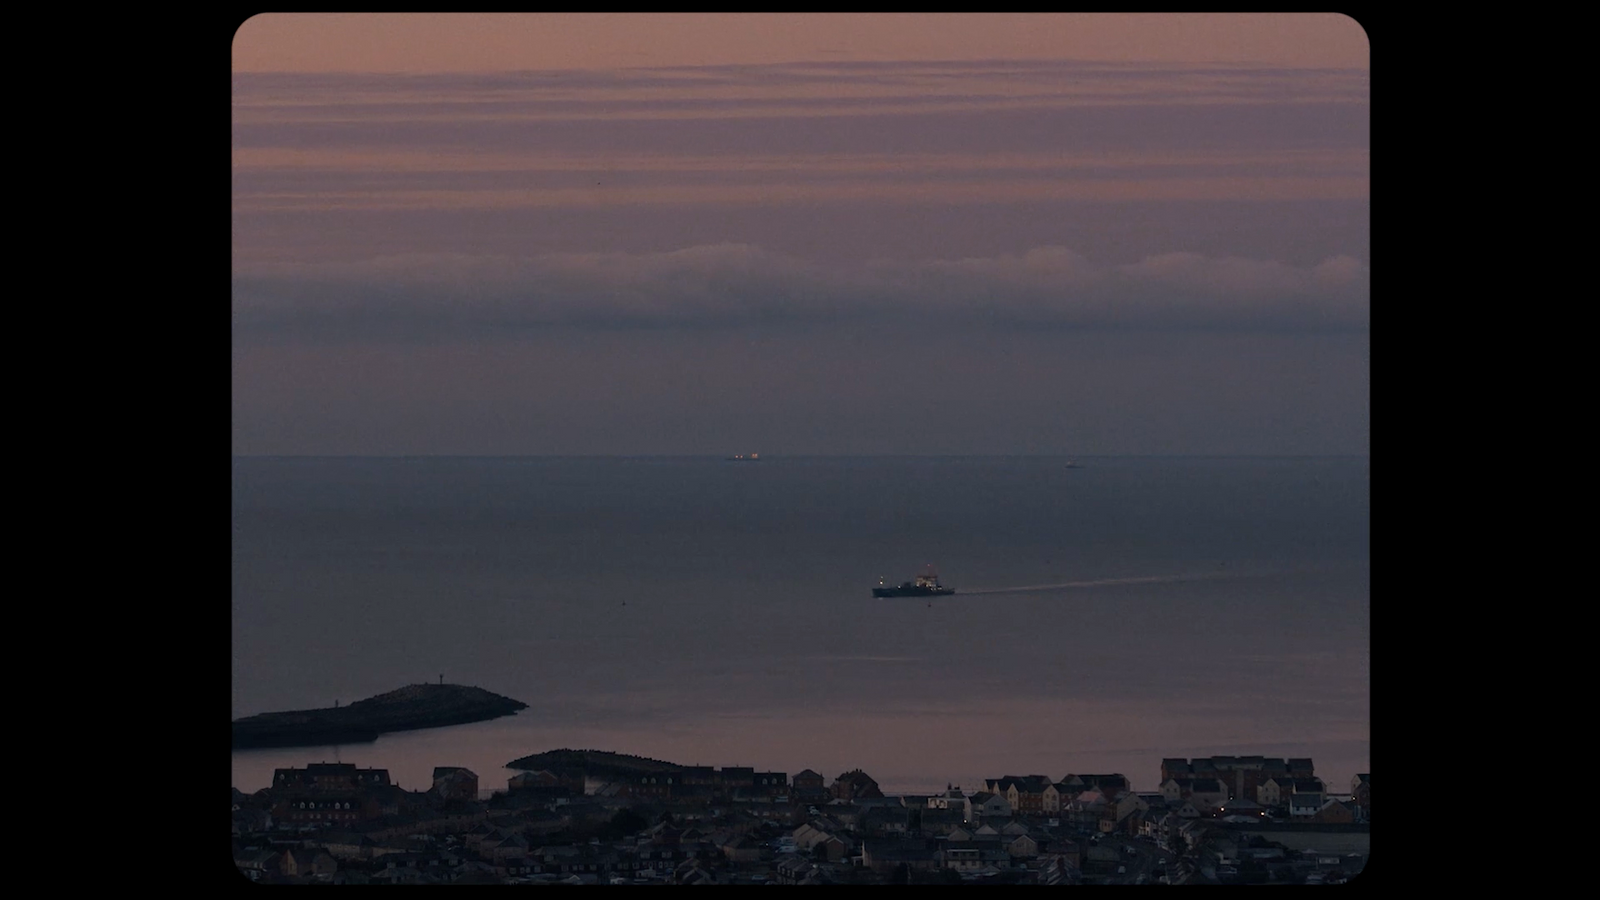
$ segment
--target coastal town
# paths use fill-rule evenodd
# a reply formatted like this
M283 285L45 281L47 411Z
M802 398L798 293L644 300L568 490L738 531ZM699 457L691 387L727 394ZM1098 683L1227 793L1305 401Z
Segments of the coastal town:
M232 792L232 853L241 876L264 883L413 884L1339 884L1357 876L1367 865L1370 830L1370 775L1358 774L1346 785L1329 785L1315 775L1312 759L1235 756L1165 760L1140 786L1123 774L1005 775L965 788L953 784L934 794L885 794L871 776L857 768L830 779L809 769L793 774L742 767L690 766L595 750L557 750L512 760L507 783L485 785L466 767L438 766L428 787L404 789L384 769L324 761L275 771L271 785L252 794Z

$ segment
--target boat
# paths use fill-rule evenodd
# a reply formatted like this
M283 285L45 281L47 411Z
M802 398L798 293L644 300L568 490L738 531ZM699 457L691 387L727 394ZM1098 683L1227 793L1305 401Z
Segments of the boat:
M871 591L874 598L900 597L921 597L951 595L956 593L955 589L946 587L941 584L931 565L924 574L919 575L912 581L906 581L897 586L887 586L881 578L878 586Z
M1068 460L1065 464L1064 468L1071 469L1075 469L1082 468L1081 465L1072 460Z
M760 461L759 453L752 453L748 455L736 455L725 459L728 461Z

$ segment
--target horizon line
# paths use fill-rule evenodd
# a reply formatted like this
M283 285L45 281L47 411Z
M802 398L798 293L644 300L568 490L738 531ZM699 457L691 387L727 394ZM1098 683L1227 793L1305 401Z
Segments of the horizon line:
M1276 453L1242 454L1195 453L1163 454L1158 453L1080 454L1050 452L1046 453L959 453L937 454L893 453L813 453L756 455L763 459L891 459L1037 458L1098 459L1154 458L1169 459L1311 459L1370 458L1370 453L1333 453L1311 454ZM736 458L718 453L638 453L634 454L568 453L481 454L475 453L281 453L247 454L233 453L231 459L718 459L728 461Z

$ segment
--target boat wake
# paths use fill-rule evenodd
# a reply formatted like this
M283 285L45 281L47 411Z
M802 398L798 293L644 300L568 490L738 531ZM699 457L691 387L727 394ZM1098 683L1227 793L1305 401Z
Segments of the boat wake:
M1251 577L1245 573L1218 573L1111 578L1029 586L990 588L962 589L960 595L979 595L1049 591L1145 584L1172 583Z

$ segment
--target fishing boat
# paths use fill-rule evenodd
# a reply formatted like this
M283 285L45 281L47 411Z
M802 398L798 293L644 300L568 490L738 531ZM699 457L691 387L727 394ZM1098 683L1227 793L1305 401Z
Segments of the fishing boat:
M932 566L929 566L926 571L911 581L902 582L899 586L889 586L880 578L879 586L871 590L874 598L904 597L922 597L951 595L955 593L955 589L943 586Z

